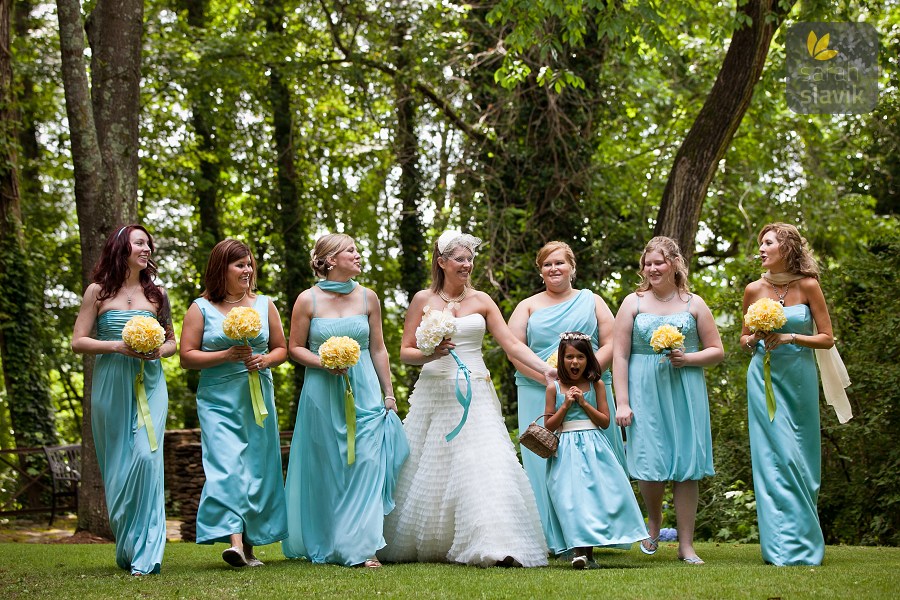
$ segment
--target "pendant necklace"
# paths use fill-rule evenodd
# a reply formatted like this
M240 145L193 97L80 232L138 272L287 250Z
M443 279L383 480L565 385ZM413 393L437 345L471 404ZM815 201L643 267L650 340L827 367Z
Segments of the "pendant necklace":
M439 297L447 304L447 309L452 311L459 307L462 300L466 297L468 292L468 288L464 287L461 294L454 298L450 298L443 290L439 290L438 293Z
M130 308L132 304L133 295L134 293L140 285L139 283L136 287L132 289L131 293L129 293L128 289L123 287L124 293L125 291L127 303L129 307Z
M228 294L226 291L226 298L223 298L223 302L230 304L236 304L241 301L243 300L246 295L246 289L241 296L236 300L232 301L227 300L227 296Z
M767 279L767 281L770 285L775 293L777 297L779 303L783 308L785 305L785 297L789 290L790 282L785 285L783 292L780 292L774 283Z

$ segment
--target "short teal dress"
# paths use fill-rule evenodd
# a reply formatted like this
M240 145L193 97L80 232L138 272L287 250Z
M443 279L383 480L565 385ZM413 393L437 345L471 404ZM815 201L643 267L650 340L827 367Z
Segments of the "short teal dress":
M201 371L197 394L197 404L201 430L202 452L205 481L197 514L196 539L197 544L230 543L230 535L240 533L249 545L258 546L274 543L287 536L287 524L280 444L271 372L268 368L259 372L264 402L268 412L262 427L256 424L250 393L248 371L243 362L227 362ZM219 351L244 342L228 338L222 329L225 315L203 297L195 300L205 319L201 350ZM262 329L259 335L249 341L255 355L268 352L269 330L269 298L258 294L253 307L261 316Z
M410 451L398 415L384 407L380 385L369 351L369 322L363 289L362 314L341 318L315 317L315 289L313 289L313 317L310 324L308 345L311 351L317 353L320 345L333 336L349 336L361 345L360 359L348 372L354 396L356 413L355 462L348 466L346 441L347 429L344 405L346 379L319 368L306 368L293 437L286 481L286 495L289 508L288 527L289 535L282 545L283 553L290 558L305 558L315 563L327 563L349 566L361 564L385 545L383 530L384 516L394 508L393 494L399 470Z
M820 565L823 559L825 546L817 512L817 501L821 478L821 453L818 374L813 350L799 345L781 345L771 351L770 368L776 405L774 421L769 420L766 404L763 373L764 346L761 340L756 347L747 375L749 429L753 475L762 556L765 561L777 565ZM813 322L809 306L803 304L785 307L787 323L776 332L813 335Z
M163 449L163 439L167 415L168 393L160 360L143 361L116 353L97 355L92 381L91 422L98 463L103 480L111 528L116 540L116 563L122 568L137 574L159 573L166 539ZM157 317L153 313L141 310L110 310L99 315L97 322L97 338L101 340L120 340L123 327L134 316ZM142 362L144 366L144 383L158 447L151 452L147 428L138 429L134 383Z
M640 299L633 326L631 351L628 367L628 387L630 406L633 412L632 424L626 428L628 472L631 478L643 481L678 481L697 480L714 475L708 396L702 367L674 368L668 359L655 352L650 345L652 334L660 325L669 324L679 328L685 337L685 353L699 351L699 338L696 321L688 310L670 315L658 315L640 312Z
M580 547L608 546L626 549L633 543L649 537L641 512L627 475L603 432L593 424L585 411L577 404L572 404L566 414L556 455L546 460L546 478L549 501L548 520L544 530L550 551L557 554ZM565 395L556 382L556 410L564 403ZM596 407L597 399L593 388L584 394L585 401Z
M526 330L526 342L533 352L546 361L551 354L557 353L561 333L568 331L579 331L591 336L592 347L596 350L599 346L599 334L594 295L590 290L582 289L570 300L534 311L529 318ZM544 413L546 386L545 382L536 382L517 371L515 376L518 393L518 425L520 434L537 418ZM534 492L542 524L547 524L548 501L546 483L546 461L523 446L521 452L523 467ZM624 467L626 463L623 441L620 428L616 426L613 418L609 427L601 431L607 438L614 454ZM608 370L603 373L607 402L611 415L616 414L611 375Z

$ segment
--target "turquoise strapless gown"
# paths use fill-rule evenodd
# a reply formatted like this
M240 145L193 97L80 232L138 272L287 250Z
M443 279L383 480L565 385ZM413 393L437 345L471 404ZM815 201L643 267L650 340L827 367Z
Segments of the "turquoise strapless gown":
M160 360L144 361L115 353L97 355L92 382L91 423L99 467L103 480L111 528L116 540L116 561L119 567L141 574L160 572L166 538L163 449L163 440L167 415L168 393ZM120 340L123 327L133 316L157 316L144 310L111 310L101 314L97 321L97 337L101 340ZM157 450L151 452L146 428L137 429L137 410L134 383L142 362L144 366L144 383L158 446Z
M344 407L345 379L318 368L307 368L300 398L286 481L289 535L282 545L283 553L290 558L306 558L315 563L328 563L350 566L362 563L385 545L383 530L384 516L394 509L393 493L400 468L408 455L409 449L400 421L395 412L385 409L378 379L369 351L369 322L366 314L342 318L313 318L310 323L309 349L316 354L322 343L332 336L348 336L360 343L361 351L359 362L349 369L357 416L354 465L347 465L346 422Z
M269 413L262 428L256 424L251 401L248 372L243 362L227 362L201 371L197 395L198 414L200 422L204 473L206 478L198 510L196 540L198 544L230 543L230 535L241 533L250 545L259 546L273 543L287 536L286 506L283 485L281 453L271 371L267 368L259 372L264 402ZM223 331L224 315L205 299L199 298L194 301L202 312L204 319L202 351L219 351L244 342L228 338ZM254 307L261 316L262 330L256 338L249 340L255 355L268 352L269 328L268 319L269 303L268 296L258 295Z
M550 551L559 554L578 547L610 546L626 549L633 543L649 537L642 515L627 475L602 430L597 428L559 433L560 440L556 455L547 459L546 476L549 499L548 522L544 529ZM589 420L587 413L576 403L567 410L565 421ZM597 407L596 393L592 389L584 395L586 402ZM557 383L556 409L566 400Z
M825 546L817 512L817 501L821 475L821 454L818 375L813 349L795 345L781 345L771 351L770 366L776 406L774 421L770 422L766 406L763 373L764 346L759 341L747 373L749 427L753 477L762 554L765 561L777 565L820 565L823 559ZM785 306L786 324L778 332L812 335L813 323L808 305Z
M629 399L633 414L632 424L626 428L628 471L631 478L644 481L680 481L695 480L714 475L708 396L702 367L690 367L674 368L668 360L654 351L650 345L652 334L660 325L669 324L680 328L685 337L685 352L698 352L699 340L696 321L689 311L669 315L637 314L634 321L631 352L628 367L628 381Z
M528 321L526 331L526 343L539 357L545 360L558 350L559 334L568 331L579 331L591 336L592 345L595 350L599 347L599 335L594 296L590 290L583 289L571 300L533 312ZM518 425L520 433L525 431L529 424L545 412L546 384L529 379L517 371L515 376L518 393ZM523 466L535 494L538 510L542 523L546 525L549 505L546 482L546 461L523 446L521 452ZM613 452L624 468L626 464L624 446L620 430L612 419L609 427L602 431L609 442ZM608 370L603 373L603 380L606 387L606 396L611 415L616 414L611 375Z

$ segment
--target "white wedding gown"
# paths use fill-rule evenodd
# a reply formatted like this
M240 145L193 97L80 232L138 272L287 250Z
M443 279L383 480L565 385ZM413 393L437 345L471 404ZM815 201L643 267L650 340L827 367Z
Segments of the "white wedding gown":
M463 413L455 392L457 365L452 356L443 357L424 366L410 398L410 410L404 424L410 447L410 455L401 472L395 496L396 507L385 519L384 533L387 544L377 555L388 562L451 562L488 567L510 558L525 567L546 566L548 552L531 487L519 462L502 417L500 403L481 355L486 320L478 313L455 319L458 330L453 338L457 355L471 371L472 398L467 421L458 435L448 443L444 437L458 425ZM460 387L465 394L465 379L460 375Z

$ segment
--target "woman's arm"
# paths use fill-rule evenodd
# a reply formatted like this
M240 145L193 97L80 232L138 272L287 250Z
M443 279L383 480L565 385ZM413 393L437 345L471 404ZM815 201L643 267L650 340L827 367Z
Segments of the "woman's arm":
M630 425L633 417L628 391L628 368L631 351L631 340L636 312L637 295L631 293L623 302L615 318L613 334L613 379L616 408L615 420L617 425L624 426Z
M524 344L527 344L527 326L531 313L531 301L534 296L524 300L517 305L509 319L508 326L514 337ZM533 380L540 383L544 383L544 378L542 373L528 367L524 363L513 357L509 357L511 361L520 373Z
M370 333L369 344L370 353L379 383L384 395L386 409L397 411L396 400L393 395L389 357L384 340L381 308L380 301L376 293L372 290L364 289L364 292L368 294L368 305L370 309L368 317Z
M403 363L411 365L422 365L449 354L449 350L456 346L451 340L443 340L431 355L424 355L417 347L415 332L422 320L424 308L428 303L432 293L428 290L422 290L415 294L410 304L406 314L401 344L400 357Z
M750 305L757 299L758 282L754 282L745 286L742 302L742 310L741 314L742 326L742 331L739 340L741 350L746 353L754 353L757 341L761 338L754 333L750 331L743 319L748 310Z
M217 351L202 351L202 342L204 326L204 317L197 303L192 303L183 321L180 345L180 361L182 368L187 369L198 370L213 367L228 362L243 362L253 352L249 346L242 344L237 344L225 350Z
M119 353L134 358L145 359L149 357L139 354L130 349L122 340L99 340L91 337L99 314L100 303L98 299L100 288L99 284L93 283L87 287L74 327L71 346L74 353L94 355Z
M552 370L546 362L542 360L525 344L515 337L503 318L498 307L488 295L483 292L477 292L486 321L487 328L497 341L508 357L518 359L523 365L543 374L543 378Z
M261 361L258 369L274 368L284 363L287 358L287 344L280 315L272 300L268 298L268 317L269 331L268 350L265 354L248 357L247 361L255 359Z
M602 372L608 369L612 366L613 352L613 331L615 318L605 301L598 294L593 294L595 302L595 310L598 327L598 333L599 347L596 353L596 357L601 367Z
M312 317L312 290L308 289L302 292L297 298L292 309L288 348L288 353L290 358L301 365L311 368L323 368L320 357L307 347L309 331Z
M705 367L719 364L724 358L724 348L711 311L702 299L694 293L692 307L697 311L695 316L697 323L699 337L702 349L696 352L687 353L682 349L673 350L669 356L671 364L677 368L686 366Z
M159 286L163 299L163 305L159 307L157 317L164 317L165 341L159 349L159 358L166 358L174 355L177 350L177 343L175 337L171 312L171 307L167 293L164 287Z

